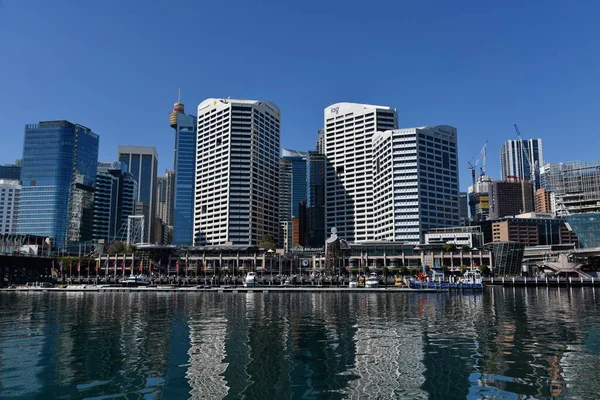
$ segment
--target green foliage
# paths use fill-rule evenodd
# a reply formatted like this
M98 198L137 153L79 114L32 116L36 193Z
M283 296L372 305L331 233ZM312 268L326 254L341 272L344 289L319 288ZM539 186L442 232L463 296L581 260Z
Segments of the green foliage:
M108 254L112 254L125 253L125 245L123 242L119 241L115 241L110 244L106 250Z
M461 250L462 252L466 253L471 251L471 247L469 245L465 244L466 245L462 245Z
M455 252L456 250L456 245L452 243L447 243L442 246L442 250L445 252Z
M265 249L266 250L271 250L275 251L277 245L273 235L269 234L265 234L262 239L259 243L258 246Z
M404 266L400 268L400 275L404 276L409 274L410 273L409 269L405 266Z
M489 266L485 265L481 265L480 264L479 269L482 275L486 276L490 275L491 272Z
M467 266L462 265L460 266L459 267L459 271L462 273L466 272L468 268Z

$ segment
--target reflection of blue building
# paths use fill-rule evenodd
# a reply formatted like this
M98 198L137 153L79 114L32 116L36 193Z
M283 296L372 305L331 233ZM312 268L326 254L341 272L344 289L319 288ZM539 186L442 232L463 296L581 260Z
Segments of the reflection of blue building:
M156 187L158 163L158 155L154 147L136 146L118 146L119 161L127 166L127 172L131 173L133 177L138 183L138 190L135 197L136 201L144 203L147 207L147 215L144 215L145 219L145 241L148 242L162 241L162 237L154 238L153 232L154 218L156 211Z
M173 211L173 244L178 245L193 245L193 210L195 177L196 135L197 128L195 116L184 114L184 104L178 101L174 106L173 112L170 115L170 125L175 131L175 140L174 163L175 179L172 203Z
M600 213L596 212L594 213L590 213L574 214L565 216L563 217L576 234L582 247L587 248L600 247Z
M25 132L21 175L22 183L17 233L51 237L53 249L64 249L68 242L86 241L91 239L92 233L93 202L99 139L89 128L64 121L47 121L25 126Z

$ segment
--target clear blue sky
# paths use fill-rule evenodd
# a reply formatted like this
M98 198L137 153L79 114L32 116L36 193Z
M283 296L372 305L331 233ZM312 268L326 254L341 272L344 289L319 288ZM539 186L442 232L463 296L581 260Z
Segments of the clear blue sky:
M100 135L100 160L116 160L117 145L154 145L159 152L160 174L172 167L174 139L167 117L181 85L187 113L194 113L198 103L209 97L229 97L274 101L282 111L282 146L300 150L313 149L326 105L344 101L386 105L397 108L400 127L447 124L458 127L461 188L469 186L468 162L476 158L484 142L488 140L488 174L499 177L499 148L505 140L517 138L512 125L518 123L524 138L542 137L546 161L598 160L596 140L598 133L600 62L599 1L400 1L290 2L278 0L246 1L0 0L0 133L4 139L0 151L0 163L10 163L21 156L24 124L53 119L65 119L90 127Z

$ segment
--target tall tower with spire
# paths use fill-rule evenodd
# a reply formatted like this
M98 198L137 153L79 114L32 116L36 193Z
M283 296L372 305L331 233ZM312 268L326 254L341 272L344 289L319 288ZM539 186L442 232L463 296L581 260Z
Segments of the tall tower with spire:
M174 164L175 179L172 202L173 208L173 244L182 246L193 245L193 205L195 182L196 139L197 125L195 116L185 114L184 105L181 101L181 89L179 89L178 98L169 117L170 127L174 129L175 133Z

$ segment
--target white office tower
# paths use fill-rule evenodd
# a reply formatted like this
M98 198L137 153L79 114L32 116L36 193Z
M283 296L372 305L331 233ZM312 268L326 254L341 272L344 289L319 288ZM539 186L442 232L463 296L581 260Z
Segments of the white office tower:
M217 245L234 244L257 245L268 235L277 240L279 228L279 206L278 202L279 188L280 120L280 111L274 103L246 100L220 99L209 98L198 105L198 119L194 214L194 242L199 245Z
M393 129L397 127L396 111L388 107L349 103L338 103L324 109L324 153L327 158L325 185L326 223L326 232L336 227L338 236L350 242L364 242L374 239L373 223L374 219L372 154L372 137L375 132Z
M374 189L373 194L375 209L373 227L376 240L394 241L414 244L423 243L424 233L435 228L456 226L460 223L459 200L459 184L457 164L457 136L455 127L442 125L424 127L400 129L376 133L373 138Z
M521 140L509 140L504 143L500 149L502 181L516 178L522 180L531 180L534 184L534 190L541 188L540 179L539 168L544 165L542 143L542 139L525 139Z

